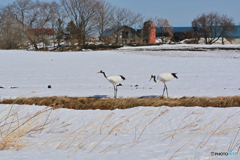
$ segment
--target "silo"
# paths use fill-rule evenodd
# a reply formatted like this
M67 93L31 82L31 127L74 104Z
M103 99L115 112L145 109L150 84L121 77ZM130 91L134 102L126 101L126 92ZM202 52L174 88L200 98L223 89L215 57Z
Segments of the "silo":
M156 38L156 30L154 22L149 20L150 21L146 21L144 24L143 30L144 42L148 43L149 44L155 44Z

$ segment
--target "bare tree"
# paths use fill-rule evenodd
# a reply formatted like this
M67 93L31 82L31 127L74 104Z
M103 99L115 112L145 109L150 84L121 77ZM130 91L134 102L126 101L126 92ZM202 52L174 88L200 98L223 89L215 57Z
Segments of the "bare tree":
M21 33L22 39L26 39L36 48L34 49L38 49L37 43L41 42L45 42L43 38L39 37L40 34L44 34L41 32L35 32L34 29L38 29L42 30L44 28L49 26L50 19L51 20L54 16L55 12L57 9L58 4L55 2L47 3L49 2L38 2L40 1L33 2L30 0L16 0L13 4L6 6L5 11L10 17L15 24L17 24L15 28L14 29Z
M219 40L221 37L225 37L224 36L232 31L233 30L229 28L234 28L234 25L231 19L225 16L221 16L217 13L212 13L214 12L207 14L203 14L199 16L192 21L192 26L196 34L200 34L203 38L204 37L206 45L207 44L212 44ZM232 23L227 23L227 22L231 22ZM229 25L226 25L227 24Z
M233 39L232 36L233 38L232 34L236 32L236 28L232 18L230 18L226 15L224 15L221 17L221 21L220 24L221 22L222 36L222 44L224 44L224 38L228 40L229 41L230 41Z
M18 45L21 39L19 32L15 32L17 31L12 28L14 28L16 24L14 24L11 18L4 12L4 8L1 8L0 11L0 49L15 49L19 48L19 45Z
M63 22L59 17L55 23L55 26L53 26L55 29L55 33L57 41L57 44L59 48L60 46L61 39L63 38L64 31L63 33ZM54 43L55 45L55 40Z
M162 19L157 19L156 25L155 25L158 31L159 31L159 35L162 41L162 43L166 43L167 38L172 37L173 35L172 31L173 29L171 25L169 23L167 19L160 18Z
M116 9L115 10L113 14L112 27L112 28L116 33L117 31L116 39L116 43L120 43L118 41L119 37L122 37L121 33L118 32L118 31L121 27L126 26L137 29L139 22L141 22L143 18L143 16L141 14L133 12L130 10L123 8L118 8ZM126 38L127 38L127 36L123 36ZM121 39L124 40L124 38Z
M94 23L95 17L96 17L99 3L97 0L62 0L62 4L68 15L70 20L72 20L76 26L76 31L78 42L79 48L81 45L85 45L86 39L89 34L93 31L96 24Z
M143 44L143 37L144 39L143 34L143 30L144 24L143 26L144 22L148 21L147 20L146 17L142 16L139 18L139 20L136 25L136 28L139 35L140 33L140 39L142 39L138 42L141 44Z
M111 22L113 18L113 14L114 10L116 7L113 6L109 3L103 0L102 0L98 2L100 3L99 4L98 8L99 7L97 11L96 22L96 30L98 31L99 35L99 40L102 40L103 35L104 31L108 28L110 28Z
M41 30L41 32L40 33L36 32L34 32L35 34L35 36L39 38L39 34L41 34L41 38L40 41L43 42L44 45L48 44L49 40L48 42L49 39L43 36L44 34L48 34L48 30L44 28L49 28L54 29L54 27L52 23L55 20L53 19L57 19L58 12L60 8L60 6L54 1L50 3L46 2L42 2L39 7L39 18L37 20L35 24L37 26L33 27ZM50 41L54 41L54 39L53 39Z
M116 8L113 13L113 20L112 18L111 25L112 31L117 33L115 39L116 37L116 41L117 45L119 43L118 40L120 36L118 31L120 27L124 25L124 23L126 20L126 16L125 12L127 12L127 9L123 8Z
M71 44L71 49L74 49L74 40L77 39L78 35L76 34L78 34L77 29L78 31L78 28L72 20L67 24L66 30L69 35L70 35L69 40L71 41L69 41Z
M193 29L196 34L200 34L204 37L206 45L208 42L207 40L209 36L209 28L208 30L209 26L207 24L207 15L205 14L201 14L203 15L199 16L192 21L192 25Z
M209 39L208 43L211 44L212 44L219 40L219 39L222 35L221 34L221 25L220 21L221 19L219 14L217 13L210 13L209 15L208 13L207 20L208 24L207 24L209 27Z
M143 18L142 14L133 12L131 10L127 10L126 14L125 12L126 16L126 20L125 25L130 26L128 27L136 28L138 24L142 19Z
M132 28L136 31L138 26L139 22L142 22L143 18L143 16L139 13L132 12L131 10L127 10L126 14L125 12L126 16L126 21L124 25ZM122 34L124 35L125 33L125 36L122 36L122 41L125 41L130 38L133 38L133 37L128 37L130 36L134 36L134 40L135 43L136 41L136 36L133 35L135 34L128 35L128 32L124 31L123 32ZM127 29L126 26L125 29ZM141 36L140 34L139 36Z
M54 15L52 16L54 16L50 21L52 27L55 31L55 37L57 42L57 46L60 47L60 43L62 38L63 40L64 33L64 29L66 24L67 14L65 10L62 6L58 5L56 6L57 8ZM55 45L55 39L54 41L54 47Z

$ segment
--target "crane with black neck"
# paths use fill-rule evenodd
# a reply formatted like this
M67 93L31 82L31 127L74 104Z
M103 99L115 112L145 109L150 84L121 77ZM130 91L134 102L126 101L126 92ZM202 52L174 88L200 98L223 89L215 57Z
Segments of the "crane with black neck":
M125 79L126 78L121 75L117 76L113 76L107 77L104 71L102 70L99 72L97 73L102 73L107 80L111 83L113 84L114 90L114 98L117 98L117 86L118 86L120 85L116 83L118 83L125 80Z
M157 80L155 75L153 75L155 74L151 75L150 81L149 79L149 83L153 77L154 82L156 83L160 82L160 81L164 83L163 96L162 94L162 98L164 95L165 89L167 93L167 98L168 96L168 91L167 87L166 82L170 81L174 79L178 79L179 78L175 75L178 73L163 73L159 75L158 75Z

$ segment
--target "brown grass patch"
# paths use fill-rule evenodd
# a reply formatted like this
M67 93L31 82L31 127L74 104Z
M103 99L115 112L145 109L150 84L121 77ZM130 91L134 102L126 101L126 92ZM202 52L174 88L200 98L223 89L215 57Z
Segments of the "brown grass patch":
M32 104L39 105L43 105L52 107L56 109L59 108L66 108L84 110L91 109L112 110L117 108L122 109L130 108L140 106L168 106L172 107L177 106L184 106L189 107L193 106L210 107L208 106L215 107L222 107L220 108L229 107L235 107L240 106L240 96L214 97L216 98L204 97L193 97L171 98L165 98L159 97L155 98L151 97L145 98L121 98L117 99L107 98L101 98L79 97L59 97L56 96L52 97L44 97L24 98L20 98L13 100L3 100L0 104L17 104L24 105L22 104L34 105Z

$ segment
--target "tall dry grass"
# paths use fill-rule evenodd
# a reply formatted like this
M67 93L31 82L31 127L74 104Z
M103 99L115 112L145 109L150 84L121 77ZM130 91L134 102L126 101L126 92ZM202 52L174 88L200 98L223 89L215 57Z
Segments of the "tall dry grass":
M85 110L90 109L112 110L117 108L121 109L130 108L138 106L168 106L172 107L177 106L184 106L189 107L194 106L209 107L207 106L216 107L231 107L240 106L240 96L214 97L216 98L206 97L193 97L171 98L165 98L159 97L155 98L151 97L147 98L130 98L118 99L106 98L102 99L100 98L78 97L59 97L53 96L55 97L43 97L25 98L21 98L14 100L3 100L0 104L17 104L24 105L22 104L34 105L32 104L38 105L42 105L49 106L54 108L65 108Z
M131 148L147 141L150 145L153 140L166 145L166 152L159 154L156 151L156 158L174 159L179 154L186 151L193 142L196 153L200 150L210 149L212 151L223 149L223 151L240 151L240 137L239 139L240 128L238 124L238 119L240 112L234 113L227 117L219 115L218 117L223 120L219 123L219 119L215 118L208 122L204 123L202 116L206 113L198 109L190 112L177 121L175 127L162 131L160 128L158 134L152 137L147 137L143 136L157 121L165 116L170 116L172 112L164 107L160 109L156 112L152 107L146 107L129 115L119 117L119 115L106 111L87 124L71 130L65 134L59 134L44 143L39 145L39 149L47 145L55 146L57 150L67 150L70 156L81 150L84 152L98 151L100 153L107 153L118 149L122 147L127 147ZM22 105L17 108L10 106L0 111L0 150L13 148L14 149L25 147L28 140L25 135L34 132L40 133L51 122L50 115L52 111L51 108L46 108L40 111L22 117L23 107ZM47 97L45 98L16 99L15 102L26 104L26 102L34 104L38 102L37 104L49 105L55 108L65 107L69 106L73 108L73 106L77 108L77 104L84 103L89 106L88 102L93 105L93 104L101 106L108 102L110 103L110 108L114 108L111 105L119 103L126 105L130 104L126 100L132 100L131 104L135 104L137 100L146 104L152 100L154 104L160 104L161 101L170 103L171 100L178 101L189 99L189 100L194 99L185 97L178 99L151 98L141 99L136 98L118 99L106 99L84 98L58 97ZM232 138L225 148L220 145L220 141L229 136L232 133ZM235 106L235 100L230 100L235 97L225 98L227 97L219 97L215 98L210 98L210 100L215 99L215 101L221 99L221 98L230 101ZM121 141L121 139L125 139L128 135L130 139ZM198 159L198 155L195 155L194 159ZM228 126L230 122L233 123L232 126ZM9 99L5 101L11 102ZM216 139L216 143L212 141ZM110 139L112 143L108 143ZM210 152L205 153L209 154Z
M26 146L25 143L29 139L26 139L26 135L28 135L32 133L36 134L37 133L41 133L41 132L50 122L48 119L52 109L50 108L45 108L36 112L28 114L26 114L22 117L20 114L25 112L24 110L24 106L15 107L12 105L7 107L2 110L0 110L0 150L12 149L15 150ZM46 120L38 120L43 117L43 116L47 116ZM5 111L9 109L8 113L4 114L4 110Z
M106 111L94 119L88 124L70 131L64 136L55 137L44 143L41 147L53 143L57 150L69 150L69 153L74 154L80 150L87 151L101 150L101 153L106 153L124 146L134 147L146 141L158 140L161 143L166 142L166 151L164 155L160 154L155 156L172 159L180 153L187 149L187 145L199 138L203 138L194 143L196 151L208 148L215 150L219 148L220 140L230 133L234 135L231 140L222 151L240 151L240 129L234 122L233 126L229 126L228 122L233 118L238 123L237 119L240 113L238 112L224 118L222 122L218 123L219 120L215 119L201 125L201 116L205 114L197 110L188 114L181 120L177 122L176 127L158 134L156 137L147 138L143 136L154 123L164 115L170 114L168 110L162 109L156 113L151 111L151 107L147 107L137 112L125 117L114 116L113 113L105 115ZM31 104L50 106L54 109L59 108L86 109L99 109L106 110L118 108L122 109L140 106L200 106L205 107L209 106L216 107L229 107L240 106L240 96L234 96L232 97L215 97L217 98L201 97L163 98L134 98L116 99L106 98L102 99L98 98L66 97L50 97L28 98L21 98L14 100L5 100L0 103L7 104ZM50 107L32 114L22 117L20 113L23 109L20 105L17 109L12 106L10 106L0 112L0 150L13 148L14 149L26 146L26 135L33 132L37 132L40 134L42 130L52 121L48 118L52 111ZM126 134L130 133L132 129L132 140L116 143ZM114 141L107 148L100 149L111 137ZM216 139L215 144L211 141ZM4 111L4 116L1 115ZM131 122L127 120L132 119ZM214 123L215 127L212 127Z

